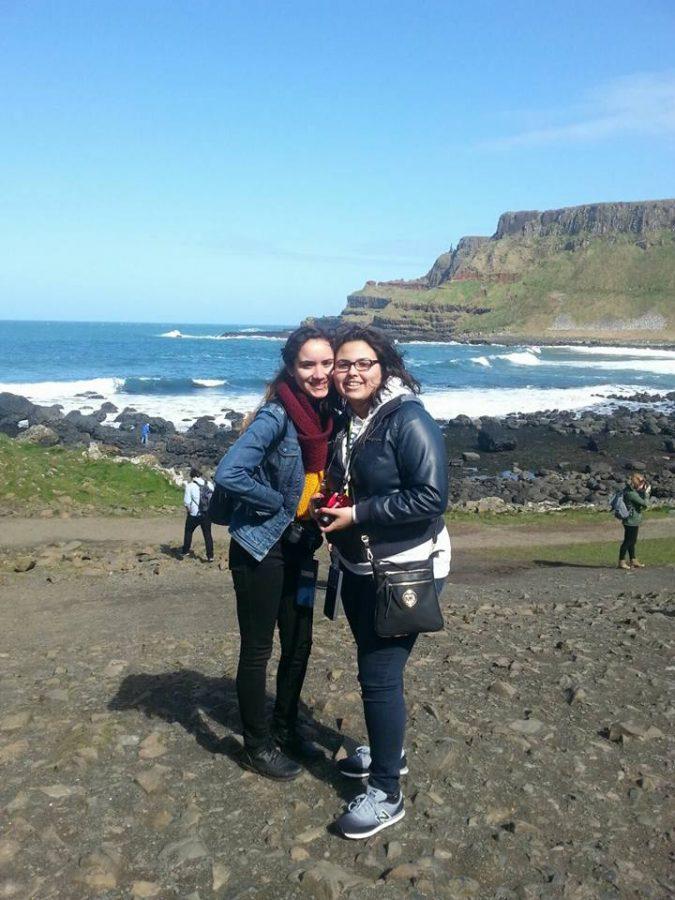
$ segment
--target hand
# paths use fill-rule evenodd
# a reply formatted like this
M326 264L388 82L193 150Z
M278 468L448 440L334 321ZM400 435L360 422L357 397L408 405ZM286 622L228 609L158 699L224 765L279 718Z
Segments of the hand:
M331 523L324 527L320 525L322 533L327 534L336 531L343 530L353 525L352 512L352 507L323 507L317 511L320 515L325 514L331 517Z

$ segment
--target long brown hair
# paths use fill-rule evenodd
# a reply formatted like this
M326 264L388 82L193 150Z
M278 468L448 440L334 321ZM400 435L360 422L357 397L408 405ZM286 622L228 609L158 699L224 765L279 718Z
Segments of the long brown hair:
M280 353L284 364L268 384L261 402L254 411L246 415L242 424L242 431L245 430L258 412L264 405L278 397L278 388L281 383L290 381L289 371L297 359L301 349L308 340L323 340L332 348L332 336L322 329L312 326L301 326L290 333ZM322 413L334 402L334 388L331 381L327 398L320 402L319 408Z

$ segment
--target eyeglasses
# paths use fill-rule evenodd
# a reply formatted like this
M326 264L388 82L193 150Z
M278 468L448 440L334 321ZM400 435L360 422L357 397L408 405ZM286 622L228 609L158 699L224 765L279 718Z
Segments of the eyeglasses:
M375 365L379 365L379 360L375 359L362 358L355 360L339 359L335 361L334 368L335 372L348 373L353 366L358 372L366 373Z

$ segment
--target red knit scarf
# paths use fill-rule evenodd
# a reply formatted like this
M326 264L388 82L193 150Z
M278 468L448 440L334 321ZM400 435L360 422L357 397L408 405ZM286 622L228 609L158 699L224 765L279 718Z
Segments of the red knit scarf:
M322 472L325 468L328 455L328 441L332 431L333 423L332 417L328 416L325 426L322 422L318 410L309 397L292 383L282 382L277 389L277 395L296 428L301 449L304 468L306 472Z

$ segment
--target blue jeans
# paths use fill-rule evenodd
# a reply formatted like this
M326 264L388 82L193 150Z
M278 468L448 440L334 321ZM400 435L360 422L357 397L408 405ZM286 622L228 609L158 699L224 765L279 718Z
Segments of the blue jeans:
M372 576L359 576L343 570L342 604L357 645L358 670L371 755L370 785L392 795L399 791L399 776L406 721L406 711L404 695L403 672L417 635L392 638L379 638L375 632L375 590Z

